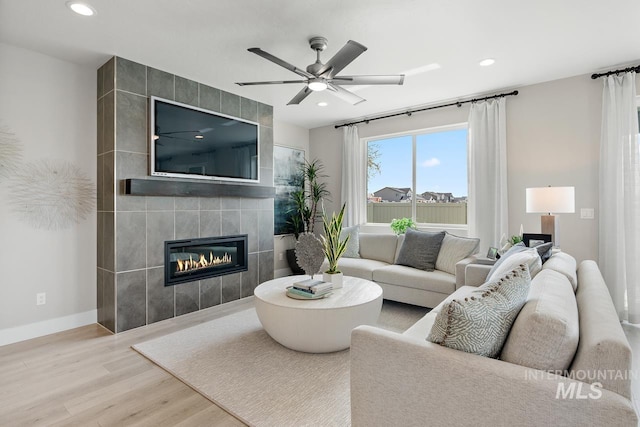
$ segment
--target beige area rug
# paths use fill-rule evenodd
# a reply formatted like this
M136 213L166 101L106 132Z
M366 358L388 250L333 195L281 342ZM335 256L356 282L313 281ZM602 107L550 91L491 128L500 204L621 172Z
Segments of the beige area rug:
M133 346L133 348L247 424L257 426L350 426L349 368L349 350L325 354L308 354L287 349L270 338L261 326L254 309L249 309ZM428 309L385 301L378 325L387 329L400 332L405 330L426 313Z

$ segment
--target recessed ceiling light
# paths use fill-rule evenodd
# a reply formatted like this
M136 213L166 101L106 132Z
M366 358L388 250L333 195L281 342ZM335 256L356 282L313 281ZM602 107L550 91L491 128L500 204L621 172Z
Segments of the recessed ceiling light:
M198 134L193 137L196 139L204 139L204 135Z
M317 105L321 107L325 107L328 106L328 103L323 101L322 102L318 102Z
M89 5L85 3L74 1L68 1L66 4L72 11L78 14L85 16L92 16L97 13L95 9Z
M482 66L489 66L494 64L495 62L495 60L491 58L487 58L479 62L479 65Z

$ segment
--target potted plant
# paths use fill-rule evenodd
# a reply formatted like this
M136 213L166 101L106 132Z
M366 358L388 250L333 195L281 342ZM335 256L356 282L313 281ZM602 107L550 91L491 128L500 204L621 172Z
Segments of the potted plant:
M330 192L326 189L327 184L320 179L327 176L323 173L324 167L320 160L316 159L312 161L305 161L300 170L298 182L299 186L297 190L291 193L291 197L294 207L289 213L290 216L287 222L297 242L301 233L313 233L315 228L315 224L320 216L318 208L323 199L330 197ZM294 274L304 274L304 270L297 265L295 253L295 249L289 249L287 252L287 259Z
M340 237L346 204L343 204L339 214L333 213L329 219L323 209L323 223L324 233L321 237L323 245L323 249L329 265L328 269L323 274L323 281L332 283L334 288L341 288L343 284L343 275L338 269L338 260L345 252L349 238L348 234L345 239L341 240Z
M415 229L416 227L415 222L410 218L402 218L398 219L393 219L390 225L391 229L398 235L405 233L407 228L411 228Z

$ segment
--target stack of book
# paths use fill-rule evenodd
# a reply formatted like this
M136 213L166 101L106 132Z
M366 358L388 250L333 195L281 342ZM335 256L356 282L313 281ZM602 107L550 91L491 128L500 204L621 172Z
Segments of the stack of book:
M318 299L329 295L332 291L332 283L322 281L313 279L307 279L307 280L296 282L291 286L287 288L287 295L294 297L299 297L311 299Z

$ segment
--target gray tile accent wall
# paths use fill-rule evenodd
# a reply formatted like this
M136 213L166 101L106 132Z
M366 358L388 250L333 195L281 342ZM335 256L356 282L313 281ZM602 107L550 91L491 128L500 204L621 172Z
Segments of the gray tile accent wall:
M98 321L112 331L119 332L253 295L253 291L260 282L273 278L273 199L262 199L219 197L208 198L129 196L124 194L124 180L128 178L154 179L148 176L148 98L153 95L260 123L260 185L273 185L273 110L271 106L122 58L113 57L97 71L98 212L97 225L98 248L97 293ZM164 242L168 240L238 234L247 233L249 240L248 271L168 287L164 287Z

